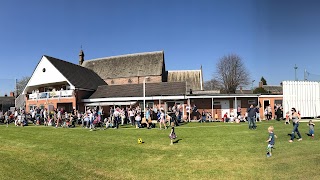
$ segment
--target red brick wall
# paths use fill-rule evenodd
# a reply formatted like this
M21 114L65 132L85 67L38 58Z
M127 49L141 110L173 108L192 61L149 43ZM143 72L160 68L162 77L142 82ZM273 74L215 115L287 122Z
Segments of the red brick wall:
M48 109L48 105L53 105L55 109L56 107L57 109L57 104L60 103L72 103L72 107L76 107L76 98L74 97L66 97L62 98L56 98L48 99L31 100L27 100L26 103L26 112L30 112L29 106L32 105L39 107L43 105L44 107Z

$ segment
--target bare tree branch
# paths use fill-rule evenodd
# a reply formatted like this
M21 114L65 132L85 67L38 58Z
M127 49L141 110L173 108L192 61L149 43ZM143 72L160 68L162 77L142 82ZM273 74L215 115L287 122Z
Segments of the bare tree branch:
M216 79L214 78L210 80L204 82L204 89L207 90L220 90L222 86L221 87L221 83Z
M30 78L29 76L24 76L26 77L23 77L17 81L17 96L21 94L26 86Z
M245 66L244 65L241 58L238 55L234 54L230 54L222 57L219 61L216 66L217 80L221 83L223 92L228 93L235 93L236 89L240 86L244 86L249 84L249 73Z

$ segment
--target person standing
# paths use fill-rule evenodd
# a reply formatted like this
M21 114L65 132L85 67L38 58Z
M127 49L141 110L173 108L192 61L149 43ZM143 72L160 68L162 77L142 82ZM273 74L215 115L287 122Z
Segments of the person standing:
M260 110L259 106L256 106L256 122L261 122L260 117Z
M291 135L291 140L290 138L289 142L292 143L295 137L295 132L296 132L299 138L298 141L301 141L302 139L301 135L298 128L299 127L300 115L301 114L298 114L295 108L293 108L291 109L292 115L293 129Z
M131 108L130 108L128 113L129 115L129 119L132 127L135 123L135 116L134 118L135 115L134 110Z
M173 145L173 140L177 138L176 134L175 133L174 124L175 126L174 122L171 122L171 128L172 126L171 131L171 133L170 131L169 137L171 141L170 145Z
M196 105L194 103L193 109L192 107L192 112L193 120L197 120L198 118L198 109Z
M267 119L270 120L272 119L272 110L270 104L267 108Z
M201 113L201 118L199 122L202 122L200 123L205 122L206 122L206 113L204 109L203 109Z
M136 128L141 128L141 117L140 113L137 113L136 118L135 116Z
M238 118L241 114L241 109L240 105L238 105L237 110L237 116Z
M159 128L161 131L162 127L161 125L163 125L166 130L167 128L167 127L165 123L166 123L165 120L165 114L163 110L161 111L159 112L161 112L160 115L160 124L159 122L160 128Z
M114 129L118 129L119 128L120 116L119 108L117 107L114 111L114 115L113 113L114 119L114 127L115 125Z
M146 110L145 114L145 118L147 122L150 120L151 120L151 115L149 107L147 107Z
M187 119L188 123L190 120L190 107L189 103L186 107Z
M310 135L313 140L314 137L314 127L315 125L312 121L311 119L308 124L309 128L309 137Z
M268 128L269 136L269 137L267 141L265 142L268 142L267 151L267 157L271 157L272 155L272 150L274 147L275 142L275 138L277 138L277 137L274 133L274 128L275 127L271 126Z
M256 109L253 105L250 105L250 106L247 111L248 115L247 119L248 118L249 129L256 129L255 121Z

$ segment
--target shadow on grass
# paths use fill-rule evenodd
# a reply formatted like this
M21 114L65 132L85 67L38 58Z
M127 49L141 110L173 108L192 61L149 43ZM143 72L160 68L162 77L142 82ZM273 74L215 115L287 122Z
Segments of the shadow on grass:
M178 142L182 140L183 139L178 139L174 141L173 144L175 144L180 143Z
M304 133L308 136L312 136L312 134L306 133Z

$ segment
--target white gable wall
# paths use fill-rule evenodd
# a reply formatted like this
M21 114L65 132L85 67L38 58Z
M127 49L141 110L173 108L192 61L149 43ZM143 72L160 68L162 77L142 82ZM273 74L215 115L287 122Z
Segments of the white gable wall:
M45 56L43 56L35 70L26 87L23 93L26 94L27 92L25 91L29 88L27 87L43 85L53 83L64 82L68 82L72 90L73 88L74 90L74 86L59 72ZM43 72L43 70L45 67L45 72Z

